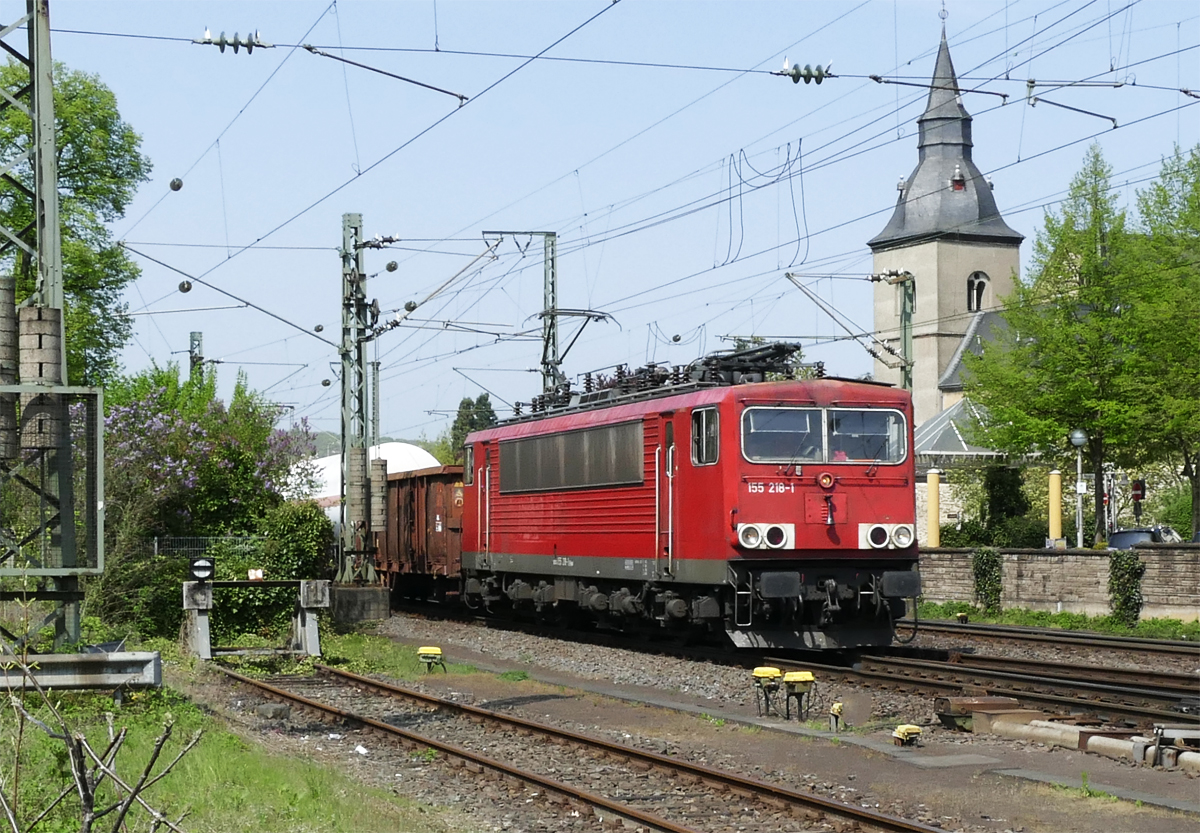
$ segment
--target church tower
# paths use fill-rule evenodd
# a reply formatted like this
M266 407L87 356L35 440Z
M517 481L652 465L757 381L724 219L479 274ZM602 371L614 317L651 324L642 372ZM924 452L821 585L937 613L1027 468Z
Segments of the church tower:
M1009 227L998 212L991 185L972 161L971 117L964 108L943 29L926 109L919 119L919 162L909 177L898 184L900 193L893 215L884 230L869 242L877 274L890 270L908 271L914 276L915 302L913 313L913 390L916 425L923 423L954 403L961 394L943 393L940 383L948 372L956 370L970 333L976 332L985 314L999 307L999 298L1011 292L1019 269L1019 246L1024 237ZM874 287L874 327L878 336L900 350L900 324L903 286L879 282ZM900 371L875 361L875 379L900 384Z

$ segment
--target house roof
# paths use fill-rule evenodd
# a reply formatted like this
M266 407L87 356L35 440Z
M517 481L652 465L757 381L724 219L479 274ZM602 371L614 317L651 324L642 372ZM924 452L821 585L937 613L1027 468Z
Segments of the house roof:
M999 452L970 443L966 436L972 424L979 420L982 410L964 398L949 408L917 427L914 436L914 449L920 463L925 465L950 464L971 459L996 458L1002 456Z
M938 381L938 389L944 391L963 391L962 369L964 357L968 352L979 356L984 342L994 341L1007 325L998 310L976 312L942 375Z

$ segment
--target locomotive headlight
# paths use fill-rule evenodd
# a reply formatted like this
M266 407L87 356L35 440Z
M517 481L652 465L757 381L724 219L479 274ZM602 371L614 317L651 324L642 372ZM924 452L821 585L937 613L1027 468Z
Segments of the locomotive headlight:
M771 525L767 527L765 534L765 539L767 546L773 549L777 549L783 547L787 542L787 534L783 527L776 525Z
M889 530L886 526L879 524L875 524L867 531L867 538L868 542L872 548L883 548L887 546L890 538Z
M759 547L762 540L762 534L759 528L752 524L746 524L741 526L738 532L739 543L744 547L753 549Z
M891 537L893 545L898 548L906 548L912 544L914 535L912 527L905 524L898 524L894 529Z

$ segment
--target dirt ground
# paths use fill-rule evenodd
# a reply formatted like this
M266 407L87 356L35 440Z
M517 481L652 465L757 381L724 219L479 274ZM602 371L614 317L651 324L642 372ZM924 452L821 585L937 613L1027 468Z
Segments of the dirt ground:
M830 795L864 803L924 805L923 821L953 828L956 819L967 825L1037 833L1117 833L1180 833L1200 830L1200 815L1154 805L1154 799L1200 804L1200 780L1178 771L1157 771L1082 752L962 733L936 732L917 749L896 754L856 745L858 738L885 747L892 742L884 729L867 735L848 732L843 740L788 733L737 721L758 719L753 709L717 708L680 696L676 704L688 713L616 698L668 700L662 691L598 685L596 681L530 671L537 679L511 682L489 674L449 675L430 674L421 681L427 690L532 719L565 724L585 733L638 740L658 752L687 755L710 765L758 774L773 773L794 789L814 785ZM1098 793L1110 788L1145 797L1142 801L1086 796L1082 791L1000 773L1019 769L1078 787L1083 776ZM510 670L495 658L469 655L455 648L455 660L496 671ZM962 755L986 757L987 762L953 764ZM764 722L787 726L782 719L769 718Z
M487 671L526 670L531 679L502 679L494 673L432 674L420 678L419 687L451 698L604 737L771 780L845 801L887 808L901 806L918 812L922 822L940 827L1032 833L1181 833L1200 832L1200 815L1155 805L1158 800L1200 804L1200 780L1177 771L1156 771L1085 753L968 734L932 731L917 750L894 750L887 730L846 732L835 738L797 732L799 724L772 717L759 719L753 707L718 705L661 690L619 686L548 672L455 648L453 659ZM169 681L223 716L245 737L279 754L301 756L345 769L348 759L354 763L347 774L424 802L422 793L410 794L392 771L375 773L367 761L307 743L235 706L242 693L228 685L222 676L211 671ZM431 807L431 828L466 833L476 826L455 808ZM1079 789L1081 773L1096 792L1114 789L1145 800L1119 800L1107 795L1086 795ZM1065 787L1004 773L1014 769L1072 786Z

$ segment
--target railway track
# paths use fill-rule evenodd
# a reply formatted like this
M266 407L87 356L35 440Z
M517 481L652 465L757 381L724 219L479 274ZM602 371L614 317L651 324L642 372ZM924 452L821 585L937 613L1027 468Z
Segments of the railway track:
M1150 639L1135 637L1121 637L1104 634L1043 628L1031 628L1001 625L962 624L955 622L921 620L918 624L918 632L965 636L976 638L1034 642L1050 645L1071 645L1173 656L1190 656L1200 661L1200 642ZM914 622L910 618L897 621L897 626L903 634L909 632Z
M600 824L623 821L666 833L713 829L730 824L733 812L752 815L757 830L846 829L932 833L938 828L723 771L411 690L318 664L316 677L278 677L265 682L222 669L229 677L265 696L317 714L322 718L364 728L389 737L414 750L433 749L453 766L464 767L480 776L521 785L555 805L568 804L571 812L593 816Z
M1049 662L1007 657L952 653L949 658L950 663L976 668L993 670L1016 674L1051 677L1058 679L1102 683L1129 688L1148 688L1167 698L1194 699L1200 698L1200 673L1182 674L1181 673L1067 663Z
M782 669L794 668L818 672L821 677L886 688L932 693L941 696L956 696L968 691L1015 698L1024 706L1077 715L1096 715L1110 721L1146 724L1155 722L1200 723L1200 702L1196 702L1200 684L1194 676L1112 669L965 655L947 662L895 657L868 657L852 668L796 662L788 659L766 660Z

